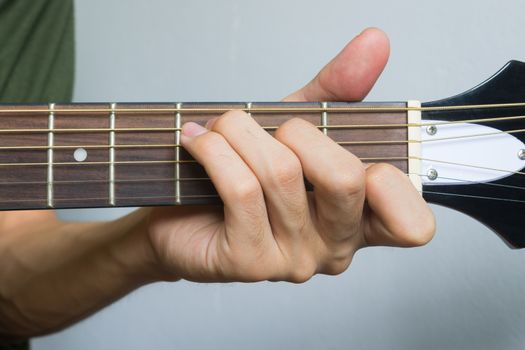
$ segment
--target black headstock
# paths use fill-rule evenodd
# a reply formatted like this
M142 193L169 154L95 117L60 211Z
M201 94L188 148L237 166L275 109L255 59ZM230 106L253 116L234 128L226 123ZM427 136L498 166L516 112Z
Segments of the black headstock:
M423 196L427 201L455 209L464 213L478 220L488 226L504 239L511 246L517 248L525 248L525 226L521 217L525 214L525 167L518 171L509 172L499 179L485 183L472 183L437 185L424 185L423 190ZM525 129L525 97L525 63L517 61L510 61L499 71L495 75L476 87L461 94L445 99L423 104L422 120L430 120L449 121L491 119L483 121L477 121L476 124L485 125L503 131ZM519 104L513 106L486 108L472 108L449 110L425 110L426 107L487 105L488 104ZM525 132L516 132L511 135L525 143ZM524 116L524 117L510 120L500 118Z

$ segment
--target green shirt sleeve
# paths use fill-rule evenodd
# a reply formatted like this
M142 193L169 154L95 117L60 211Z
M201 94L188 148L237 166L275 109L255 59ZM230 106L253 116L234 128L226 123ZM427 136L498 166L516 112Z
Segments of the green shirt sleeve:
M29 348L29 343L26 341L19 341L21 342L5 343L0 343L0 350L28 350Z
M72 97L74 74L74 35L73 0L0 0L0 103L34 103L69 102ZM29 343L25 341L5 343L0 340L0 350L24 350L29 348Z
M2 0L0 6L0 103L32 103L69 102L72 97L74 74L74 35L73 0Z

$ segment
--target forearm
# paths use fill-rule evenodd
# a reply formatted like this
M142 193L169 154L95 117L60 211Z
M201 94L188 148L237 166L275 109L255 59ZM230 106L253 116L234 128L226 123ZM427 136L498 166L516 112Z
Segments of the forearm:
M39 243L31 247L20 247L15 263L11 263L9 269L4 268L0 270L2 283L0 306L0 337L26 337L49 332L66 326L84 317L110 303L119 297L142 285L165 277L157 272L153 254L145 230L147 210L140 210L128 216L113 222L101 223L64 223L58 221L47 225L31 234Z

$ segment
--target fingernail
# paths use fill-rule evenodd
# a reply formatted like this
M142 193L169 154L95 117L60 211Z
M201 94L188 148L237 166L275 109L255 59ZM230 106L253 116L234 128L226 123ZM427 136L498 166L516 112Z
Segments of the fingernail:
M195 137L205 133L205 132L209 131L208 129L194 122L187 122L182 126L182 130L181 130L183 135L189 137Z

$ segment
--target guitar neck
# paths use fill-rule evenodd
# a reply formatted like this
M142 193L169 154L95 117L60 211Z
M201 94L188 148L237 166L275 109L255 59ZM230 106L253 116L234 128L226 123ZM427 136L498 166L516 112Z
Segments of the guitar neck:
M20 105L0 105L0 210L27 209L206 204L220 203L220 199L205 171L180 145L180 128L183 123L190 121L204 124L208 119L219 116L230 109L243 109L271 134L284 122L293 117L302 118L317 126L324 133L366 163L387 162L407 173L414 173L410 158L418 151L409 141L418 135L409 135L409 123L418 121L418 112L406 107L408 103L250 103L82 104Z

